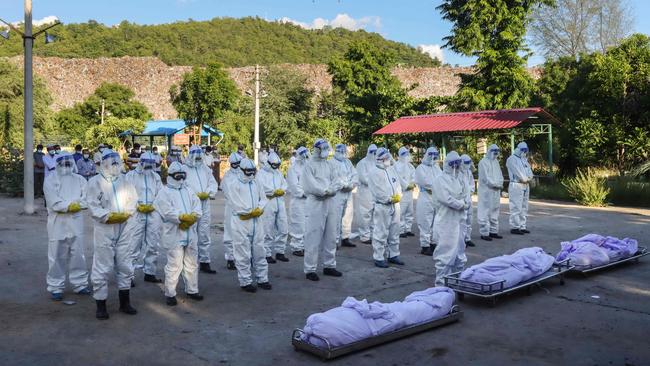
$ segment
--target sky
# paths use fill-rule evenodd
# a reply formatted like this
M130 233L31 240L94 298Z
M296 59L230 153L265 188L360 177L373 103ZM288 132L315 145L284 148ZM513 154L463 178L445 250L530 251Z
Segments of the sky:
M317 28L327 25L377 32L388 39L409 44L443 60L447 64L467 66L473 64L473 60L441 47L444 43L443 38L449 34L451 24L443 20L436 8L442 0L109 0L33 0L33 17L35 21L55 16L65 23L85 22L90 19L109 25L117 24L124 20L140 24L157 24L188 20L207 20L217 17L234 17L257 16L269 20L280 20L295 23L307 28ZM634 32L650 34L650 0L628 0L635 16ZM0 18L12 22L21 20L23 16L23 0L0 0ZM544 58L535 54L529 60L530 66L542 63Z

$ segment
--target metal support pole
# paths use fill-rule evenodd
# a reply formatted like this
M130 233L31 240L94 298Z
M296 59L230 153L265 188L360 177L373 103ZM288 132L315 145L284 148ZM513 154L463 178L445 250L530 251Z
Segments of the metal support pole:
M548 141L548 156L549 172L549 176L553 176L553 139L552 126L553 125L549 124Z
M511 155L514 154L515 146L515 140L514 131L511 131L510 137L511 151Z
M25 16L24 33L24 112L24 175L23 180L24 202L24 214L34 214L34 182L33 129L33 88L32 49L33 45L32 26L32 0L24 0L24 6Z
M259 94L260 90L259 71L259 65L255 65L255 92L254 94L255 102L254 123L255 121L254 130L254 161L255 165L258 165L259 159L260 140L259 137L259 108L260 98Z
M441 159L445 160L444 159L446 156L446 137L444 134L442 137L442 150Z

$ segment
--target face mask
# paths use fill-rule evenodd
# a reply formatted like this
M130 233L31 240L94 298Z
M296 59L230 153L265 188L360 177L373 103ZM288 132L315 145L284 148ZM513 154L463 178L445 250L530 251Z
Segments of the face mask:
M87 160L88 158L89 160L89 154L83 154L83 158Z
M392 165L390 160L384 160L383 162L383 166L386 167L386 168L391 166Z
M114 164L108 167L108 169L107 174L112 177L117 177L121 172L121 170L119 164Z
M56 154L60 154L61 150L58 149L56 150L55 151Z
M319 155L321 159L327 159L329 156L329 149L321 149Z
M76 150L76 152L75 150L76 154L81 154L81 150Z
M55 155L55 151L53 150L48 150L48 154L51 156L54 156Z

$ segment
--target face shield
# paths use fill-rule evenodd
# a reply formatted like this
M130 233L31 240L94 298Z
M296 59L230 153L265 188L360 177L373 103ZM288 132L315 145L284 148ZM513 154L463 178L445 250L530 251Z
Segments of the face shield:
M367 157L372 158L375 156L377 150L377 146L374 144L372 144L368 147L367 152Z
M75 162L73 156L65 153L57 156L55 169L57 174L63 176L72 174L75 170Z
M148 172L153 171L156 165L156 161L154 158L153 154L146 152L141 157L138 164L138 170L141 171Z
M391 166L391 157L390 153L387 149L383 148L379 148L376 152L376 156L375 160L376 162L376 166L384 169Z
M203 160L203 150L199 147L195 145L191 149L190 147L189 155L187 161L187 165L193 167L200 165L200 164Z
M527 144L524 142L522 142L518 144L517 149L519 152L520 156L524 158L528 156L529 150Z
M116 153L109 149L105 149L102 157L101 166L102 172L105 177L112 178L118 177L122 170L122 161L118 153Z
M462 160L456 151L451 151L446 157L444 161L444 166L443 170L447 173L453 175L455 178L458 174L458 172L462 164Z
M309 152L307 148L303 146L302 146L298 148L297 153L297 161L303 162L309 159Z
M339 160L340 161L344 161L347 157L347 148L345 144L337 144L335 148L335 151L334 155L335 159Z
M318 157L320 159L326 159L329 157L330 147L329 143L326 140L322 139L318 139L314 145L314 155Z
M405 163L411 162L411 156L409 150L405 147L401 147L398 152L398 160Z

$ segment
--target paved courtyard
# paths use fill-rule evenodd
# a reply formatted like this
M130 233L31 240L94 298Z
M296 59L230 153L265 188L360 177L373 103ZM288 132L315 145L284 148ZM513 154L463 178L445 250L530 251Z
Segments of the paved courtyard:
M160 286L142 282L142 272L137 272L137 287L132 290L132 300L139 313L134 317L117 312L117 291L113 285L109 294L109 321L99 321L94 318L95 305L93 299L66 292L66 299L76 301L75 306L51 301L45 287L47 252L46 214L42 208L35 216L20 216L21 200L0 197L0 365L297 365L322 364L318 358L292 350L290 339L292 329L303 326L308 315L337 306L348 296L388 302L403 299L407 294L433 285L433 263L431 258L420 255L416 236L402 241L401 250L406 266L381 269L373 267L370 245L340 249L337 257L338 267L345 275L341 278L322 277L318 283L307 282L302 271L302 258L290 256L290 263L270 264L270 279L274 289L251 294L242 292L237 284L236 272L226 270L221 246L223 201L221 195L213 203L213 265L219 272L215 275L200 274L199 286L206 299L198 304L179 295L179 307L166 307ZM563 287L556 279L546 282L529 296L522 292L500 299L496 307L490 308L486 303L470 299L460 303L465 317L458 323L344 357L328 363L334 365L644 365L650 364L650 256L639 262L587 277L571 276ZM650 245L650 210L630 209L590 209L577 206L538 201L531 203L529 226L532 234L523 237L507 234L507 201L503 201L501 218L503 241L482 242L474 225L475 248L468 248L468 265L527 246L539 246L554 254L558 251L560 241L573 239L590 232L638 239L641 245ZM86 257L89 269L92 259L92 222L86 219Z

